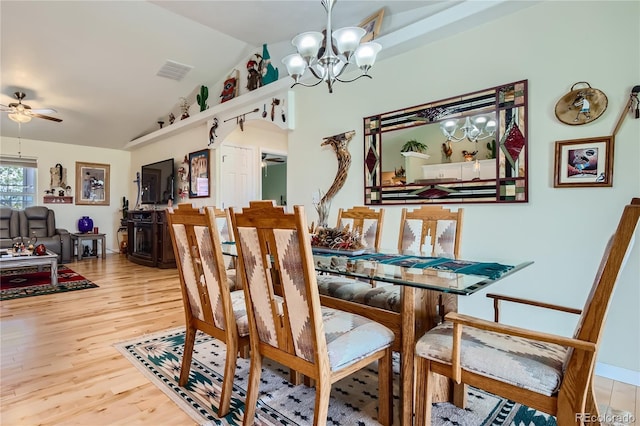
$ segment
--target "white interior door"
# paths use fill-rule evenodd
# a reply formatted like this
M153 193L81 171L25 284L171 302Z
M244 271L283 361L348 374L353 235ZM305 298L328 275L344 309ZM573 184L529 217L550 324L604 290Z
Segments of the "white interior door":
M254 160L254 152L252 148L229 145L221 145L221 178L219 183L221 198L221 208L235 207L240 208L249 206L249 201L260 199L256 191L256 180Z

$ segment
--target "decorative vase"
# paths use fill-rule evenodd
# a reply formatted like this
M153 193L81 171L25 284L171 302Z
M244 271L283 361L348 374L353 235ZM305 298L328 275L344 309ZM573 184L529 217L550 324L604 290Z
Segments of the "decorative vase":
M90 232L93 228L93 221L90 217L86 216L82 216L78 221L78 229L81 233L85 233Z

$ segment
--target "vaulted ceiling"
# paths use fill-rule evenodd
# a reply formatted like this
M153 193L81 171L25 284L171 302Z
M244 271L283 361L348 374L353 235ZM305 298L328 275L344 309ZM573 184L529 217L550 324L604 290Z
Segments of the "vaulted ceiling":
M26 92L24 103L34 108L52 108L58 112L49 115L63 119L61 123L36 118L20 127L3 113L1 119L1 135L82 145L121 149L130 141L158 128L157 122L177 108L180 97L194 97L194 92L201 84L212 85L219 83L239 64L244 63L251 54L261 52L262 43L268 43L274 63L284 75L287 71L278 59L294 50L289 41L298 33L311 30L321 30L327 22L325 12L319 0L277 1L259 0L249 1L20 1L3 0L0 4L1 34L0 104L7 105L14 101L13 92ZM357 24L383 7L384 17L381 36L451 12L468 10L469 17L461 26L441 29L443 36L485 21L487 16L509 13L517 2L497 1L367 1L339 0L334 9L333 24L335 28ZM167 59L193 67L180 82L156 75ZM216 86L210 86L209 103L217 103ZM479 3L492 4L475 13ZM392 55L392 49L381 52L381 58Z

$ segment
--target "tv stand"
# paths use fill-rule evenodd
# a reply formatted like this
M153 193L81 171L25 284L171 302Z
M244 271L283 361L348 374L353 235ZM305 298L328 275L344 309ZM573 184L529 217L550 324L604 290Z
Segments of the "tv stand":
M128 212L127 228L128 232L128 259L135 263L147 266L162 268L176 268L176 263L173 248L166 218L166 210L136 210Z

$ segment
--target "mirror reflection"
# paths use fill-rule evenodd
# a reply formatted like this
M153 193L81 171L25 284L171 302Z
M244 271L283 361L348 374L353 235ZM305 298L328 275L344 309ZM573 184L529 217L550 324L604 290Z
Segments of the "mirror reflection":
M527 81L525 80L457 97L389 112L365 118L365 204L405 204L485 202L527 202L527 132L526 125Z

